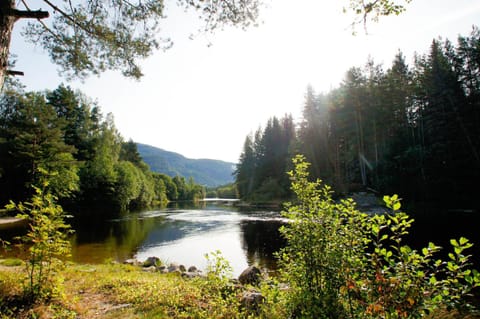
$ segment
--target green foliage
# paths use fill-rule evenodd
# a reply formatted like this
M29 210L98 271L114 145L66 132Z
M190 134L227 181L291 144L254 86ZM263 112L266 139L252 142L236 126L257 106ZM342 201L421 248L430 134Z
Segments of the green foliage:
M478 208L475 185L480 178L480 153L479 104L480 88L477 70L480 66L478 61L480 34L478 27L473 27L471 34L459 37L456 45L447 40L434 40L426 54L416 55L412 65L408 65L403 54L399 51L387 69L371 60L366 61L364 66L350 68L337 88L317 95L312 87L307 87L301 120L295 127L298 140L289 145L289 151L285 153L287 140L279 141L278 129L282 127L281 121L270 120L264 130L260 129L256 133L246 138L236 171L236 182L240 197L247 200L256 197L280 196L288 200L288 180L284 173L290 168L285 164L291 153L303 153L312 165L308 168L313 177L321 179L341 194L372 188L383 194L398 193L410 204L425 203L448 209L453 208ZM387 15L394 12L393 1L375 1L375 6ZM373 6L373 2L352 1L358 6Z
M0 177L0 201L6 202L10 199L17 200L24 200L31 195L30 185L39 183L39 179L44 177L39 174L38 168L52 172L50 187L53 194L59 197L70 197L78 186L77 163L72 159L73 147L66 144L63 139L62 122L57 116L53 107L47 103L43 94L33 92L22 94L15 92L5 92L0 101L0 166L3 173ZM64 178L63 182L58 180L59 175Z
M205 188L200 185L194 183L193 178L189 178L188 183L185 178L177 175L172 180L176 187L178 195L177 200L184 201L191 200L196 201L205 198Z
M169 176L153 174L138 152L137 144L132 141L124 142L116 128L111 114L103 118L98 107L80 92L75 92L70 88L61 84L56 90L44 92L29 92L9 90L4 92L0 100L0 204L6 204L8 200L21 201L27 200L32 194L31 185L48 184L48 192L57 197L61 204L71 210L79 211L79 207L107 212L115 212L120 210L137 209L178 199L177 186ZM177 180L183 189L182 199L194 199L203 198L204 189L192 181Z
M257 131L254 137L247 136L241 156L235 172L235 182L240 198L246 200L264 201L277 200L289 196L289 183L287 174L289 159L296 140L296 135L292 115L286 115L281 119L274 117L269 120L264 130L260 129Z
M294 159L295 170L290 173L292 180L292 189L299 201L294 204L287 204L288 210L282 214L292 221L280 230L289 243L279 255L282 269L282 278L292 287L287 295L288 301L287 305L290 315L294 317L323 318L420 318L433 311L446 307L468 307L466 298L474 288L480 286L480 273L470 269L469 256L464 251L473 245L465 238L450 241L454 249L446 262L435 257L440 248L432 243L419 251L413 250L402 242L413 221L408 215L399 211L401 204L397 195L383 197L390 211L382 215L369 216L356 210L353 200L332 201L330 188L319 181L308 182L308 165L302 155Z
M221 251L217 251L204 255L207 260L207 275L218 279L223 282L228 281L232 276L233 269L228 262L222 255Z
M395 0L380 0L369 2L358 0L349 0L349 8L344 8L344 12L349 11L353 12L356 15L360 17L352 22L352 27L358 24L363 24L366 31L367 27L367 21L370 20L376 22L378 21L380 17L395 15L399 15L406 10L406 4L410 3L413 0L405 0L401 1Z
M152 176L153 176L157 197L163 202L170 200L172 201L177 199L178 197L177 187L170 176L164 174L158 173L153 173Z
M236 184L231 183L233 184L226 185L216 188L216 197L223 198L227 198L234 199L238 198L237 189L235 185Z
M186 9L193 9L198 12L199 20L205 23L203 31L212 31L223 26L235 26L246 27L254 23L258 15L259 0L245 0L234 2L213 1L209 2L199 1L179 1L172 3L154 0L131 2L109 2L88 0L80 3L67 4L62 1L48 1L45 6L52 11L53 21L47 25L38 20L27 24L23 31L22 35L48 52L53 62L60 66L63 75L69 78L74 77L83 78L92 74L97 75L107 70L120 70L123 75L139 79L142 75L138 60L148 57L158 48L168 49L172 44L168 36L159 39L161 21L164 17L165 5L177 5ZM29 5L30 1L24 1L22 5L29 11L38 9L33 2ZM9 48L4 48L7 53Z
M126 210L129 206L132 201L139 197L141 189L139 172L137 168L130 162L124 161L120 161L116 166L116 172L117 176L116 181L116 193L115 197L121 210Z
M25 264L28 277L28 281L25 287L25 293L30 300L43 299L49 298L59 293L59 284L62 279L58 275L59 267L61 267L65 258L70 256L70 244L68 240L68 235L70 232L70 226L65 223L65 215L61 206L56 204L56 197L49 192L43 191L48 184L46 181L42 188L34 187L35 193L32 197L31 201L17 204L11 202L6 208L19 211L18 217L27 219L29 223L29 232L20 238L28 251L27 259Z
M0 259L0 265L7 266L5 267L10 267L21 266L23 263L23 261L19 259L13 258L9 258L7 259L3 259L5 260Z
M282 271L282 277L292 288L288 303L289 311L295 317L337 318L346 315L340 292L346 281L346 270L351 269L354 262L359 263L356 252L362 251L365 244L362 240L361 231L358 227L363 216L359 214L349 214L353 209L353 204L350 200L335 204L331 197L331 189L327 186L321 186L321 180L311 182L307 181L309 164L304 161L304 157L298 156L294 158L295 172L289 173L292 180L292 190L298 198L298 204L287 203L288 210L282 214L292 222L281 228L281 233L287 240L287 247L279 254ZM343 223L343 218L352 221Z

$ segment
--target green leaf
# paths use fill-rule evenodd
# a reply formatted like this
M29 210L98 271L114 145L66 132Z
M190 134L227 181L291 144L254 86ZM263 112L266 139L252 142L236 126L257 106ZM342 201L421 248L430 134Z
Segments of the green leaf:
M393 206L393 210L396 211L400 209L401 207L401 203L399 202L395 202Z
M385 195L383 196L383 200L387 205L387 207L390 202L390 197L391 196Z
M459 247L455 247L454 250L455 254L460 255L462 253L463 249L464 248Z
M451 239L450 242L452 246L457 247L459 246L458 242L454 239Z

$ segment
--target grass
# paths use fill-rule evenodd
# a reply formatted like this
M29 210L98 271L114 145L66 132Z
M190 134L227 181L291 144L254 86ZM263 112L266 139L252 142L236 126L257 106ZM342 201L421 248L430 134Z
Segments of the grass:
M5 259L0 259L0 264L1 266L10 267L20 266L23 265L23 261L19 259L13 258L9 258Z
M269 291L267 286L263 291L268 300L257 313L242 308L239 301L244 289L217 278L207 278L185 279L176 274L164 274L143 272L139 267L116 264L89 265L81 264L70 264L58 274L64 278L61 289L51 299L32 305L26 303L22 295L22 284L26 277L23 266L16 260L2 260L0 268L0 319L16 318L21 319L33 318L38 319L62 318L67 319L123 319L184 318L284 318L284 299L275 292ZM450 312L440 312L431 317L437 319L477 319L480 317L466 316Z
M63 288L54 298L35 305L26 305L23 300L21 287L18 283L26 279L22 267L10 267L0 266L0 319L15 318L91 318L95 319L142 318L251 318L254 314L240 308L240 290L236 291L233 285L223 282L218 279L207 278L185 279L176 274L164 274L143 272L139 267L117 264L87 265L71 264L59 273L64 279ZM256 313L255 317L267 317Z

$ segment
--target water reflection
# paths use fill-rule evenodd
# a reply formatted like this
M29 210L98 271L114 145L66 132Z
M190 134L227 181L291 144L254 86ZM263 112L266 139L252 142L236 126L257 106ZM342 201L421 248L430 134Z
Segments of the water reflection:
M283 224L284 222L280 220L271 220L267 222L260 220L254 221L250 220L240 222L240 226L242 235L242 248L246 255L248 264L257 264L264 268L271 270L276 270L276 264L274 255L280 248L285 246L286 242L280 235L279 229Z
M222 254L231 264L236 276L249 265L256 264L269 269L275 269L275 262L272 254L284 245L278 234L278 229L281 224L282 220L277 212L241 212L231 206L212 203L201 203L198 207L183 203L168 208L124 215L118 218L106 220L88 218L88 220L74 220L74 227L76 232L72 240L74 261L85 263L98 263L110 259L121 261L134 257L139 260L143 260L151 256L156 256L167 262L178 262L187 266L194 265L205 270L206 264L205 254L220 250Z
M71 220L75 233L72 239L72 256L74 261L84 263L100 263L110 259L121 261L134 257L143 260L150 256L156 256L166 261L183 263L187 266L194 265L203 269L206 265L205 254L219 249L233 267L236 275L249 265L256 264L273 271L276 267L273 254L286 244L279 234L278 229L286 221L280 217L278 212L264 211L241 211L231 206L212 203L203 203L197 206L185 202L171 207L137 213L126 214L112 219L104 219L91 217ZM470 239L475 245L468 253L472 253L476 268L480 268L480 233L477 228L480 223L480 214L453 212L442 212L437 210L433 219L431 213L423 214L419 213L414 216L416 220L405 242L417 249L425 246L430 241L449 249L449 239L464 236ZM0 238L8 240L25 232L25 226L16 228L0 229ZM11 255L22 256L20 250L0 251L0 255ZM435 211L429 208L428 212Z
M131 258L135 249L146 237L151 230L157 227L161 227L161 220L147 219L142 219L126 217L119 219L108 220L91 217L87 219L78 219L74 220L73 225L75 232L71 240L72 244L72 257L74 261L85 263L100 263L110 259L120 261Z
M159 214L165 218L166 229L155 229L151 231L136 253L136 259L143 260L150 256L157 256L164 260L182 263L187 266L192 265L205 269L206 265L205 254L218 250L222 252L223 257L227 259L233 267L234 275L238 275L243 269L252 264L256 264L273 270L275 266L272 253L280 248L281 241L271 236L278 236L279 218L278 213L251 212L247 214L239 212L231 207L221 208L209 204L202 209L184 210L177 210L166 212L151 212L141 215L153 218Z

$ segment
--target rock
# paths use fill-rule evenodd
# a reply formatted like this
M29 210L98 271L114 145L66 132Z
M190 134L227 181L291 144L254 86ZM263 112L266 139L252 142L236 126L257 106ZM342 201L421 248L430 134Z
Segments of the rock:
M171 263L168 267L167 269L169 273L174 272L181 272L180 267L181 266L176 263Z
M156 272L157 270L157 268L156 267L152 265L153 266L148 267L144 267L141 269L145 272Z
M135 259L128 259L124 261L123 264L126 264L135 266L139 265L139 261Z
M201 275L197 272L184 272L180 275L185 278L192 279L200 276Z
M180 265L179 268L179 269L182 273L186 272L186 267L184 265Z
M240 274L240 275L238 279L242 285L248 285L246 284L255 285L259 284L261 277L261 273L260 269L255 266L251 266L247 268Z
M265 297L259 292L255 291L246 291L248 292L244 292L240 301L241 305L246 309L252 311L257 311L262 303L265 301Z
M198 272L198 271L197 267L193 266L190 266L187 271L188 272Z
M130 307L131 307L131 304L127 303L123 304L120 304L112 306L105 310L105 314L106 313L123 309Z
M168 268L164 266L163 266L158 269L162 274L167 274L168 272Z
M149 257L144 261L143 266L144 267L148 267L160 265L160 259L157 257Z

